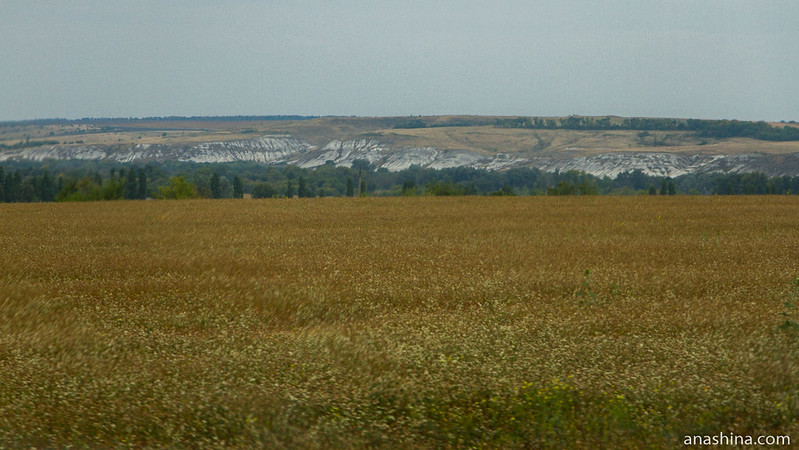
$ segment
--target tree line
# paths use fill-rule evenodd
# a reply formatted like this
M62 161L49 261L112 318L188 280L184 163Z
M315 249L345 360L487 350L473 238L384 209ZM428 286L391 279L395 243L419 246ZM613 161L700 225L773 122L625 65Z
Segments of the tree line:
M134 117L118 118L99 117L95 118L89 117L77 119L56 118L13 121L0 122L1 123L23 125L59 125L92 124L98 125L119 123L140 122L168 121L171 122L177 121L188 122L229 122L252 121L291 121L308 120L320 117L318 116L288 115L238 115L234 116L155 116L135 118Z
M720 138L743 137L762 140L783 141L799 140L799 127L788 126L776 127L761 121L757 122L733 120L670 119L666 118L634 118L586 117L573 115L565 118L518 117L496 119L495 126L504 128L591 130L628 130L651 131L692 131L701 137Z
M58 145L60 141L52 140L37 140L31 141L28 137L24 140L14 144L0 144L0 150L12 150L33 147L48 145Z
M51 167L12 168L0 166L0 201L10 203L16 202L87 201L134 199L232 198L319 197L391 196L526 195L758 195L799 193L799 177L769 177L760 173L734 174L710 173L688 174L673 178L648 175L639 170L620 173L615 178L593 176L580 171L546 172L533 168L517 168L501 171L460 167L436 170L414 166L399 172L377 169L366 160L357 160L350 168L330 164L314 169L305 169L294 166L266 166L242 163L204 165L187 163L120 167L101 169L80 166L53 171Z

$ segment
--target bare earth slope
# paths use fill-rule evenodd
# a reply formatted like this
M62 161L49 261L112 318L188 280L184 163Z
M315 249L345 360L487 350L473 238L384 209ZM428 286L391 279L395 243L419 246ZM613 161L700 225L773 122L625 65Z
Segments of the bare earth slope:
M189 161L202 163L244 161L271 164L284 163L309 168L329 163L349 166L357 159L365 159L377 166L396 172L414 165L432 168L464 166L500 170L516 167L535 167L549 171L581 170L600 177L638 169L648 174L674 176L696 172L761 172L771 175L799 175L799 141L777 142L743 138L717 139L701 138L689 131L587 130L498 128L493 125L497 118L480 116L424 117L425 128L404 128L413 118L377 118L327 117L304 120L92 120L58 123L0 123L0 141L6 148L0 151L0 161L21 160L43 161L49 159L103 160L124 163L140 163L164 161Z

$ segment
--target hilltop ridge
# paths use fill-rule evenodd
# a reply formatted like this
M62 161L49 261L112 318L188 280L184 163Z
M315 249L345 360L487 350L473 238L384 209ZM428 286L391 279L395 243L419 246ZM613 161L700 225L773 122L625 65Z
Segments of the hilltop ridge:
M576 116L558 117L445 116L405 117L347 117L240 116L228 118L199 117L177 118L50 120L0 123L0 161L91 160L126 163L173 161L190 161L200 163L240 161L268 164L294 164L308 169L326 164L350 166L355 159L366 159L379 168L396 171L415 165L431 168L470 167L500 170L516 167L534 167L549 171L579 170L597 176L610 176L637 169L652 175L676 176L696 172L720 172L729 173L760 172L770 175L799 175L799 128L793 123L770 124L759 122Z

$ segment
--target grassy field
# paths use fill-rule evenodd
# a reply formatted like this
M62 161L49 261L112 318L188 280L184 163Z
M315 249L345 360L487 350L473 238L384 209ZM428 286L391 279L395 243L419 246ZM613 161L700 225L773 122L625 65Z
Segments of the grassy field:
M790 197L630 197L426 198L156 201L61 204L0 204L0 446L383 447L505 447L598 448L682 447L684 435L788 435L799 441L799 204Z

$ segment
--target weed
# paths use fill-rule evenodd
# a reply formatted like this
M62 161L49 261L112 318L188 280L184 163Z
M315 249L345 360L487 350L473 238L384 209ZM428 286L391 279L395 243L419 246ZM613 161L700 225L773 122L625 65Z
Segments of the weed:
M586 269L583 274L583 278L580 287L575 291L574 296L580 299L581 303L588 303L596 300L596 295L593 290L592 286L591 273L589 269Z
M784 321L779 328L785 330L789 330L794 332L799 331L799 324L797 321L797 301L799 301L799 276L792 282L792 290L790 294L790 298L784 304L785 309L781 314L784 320Z

